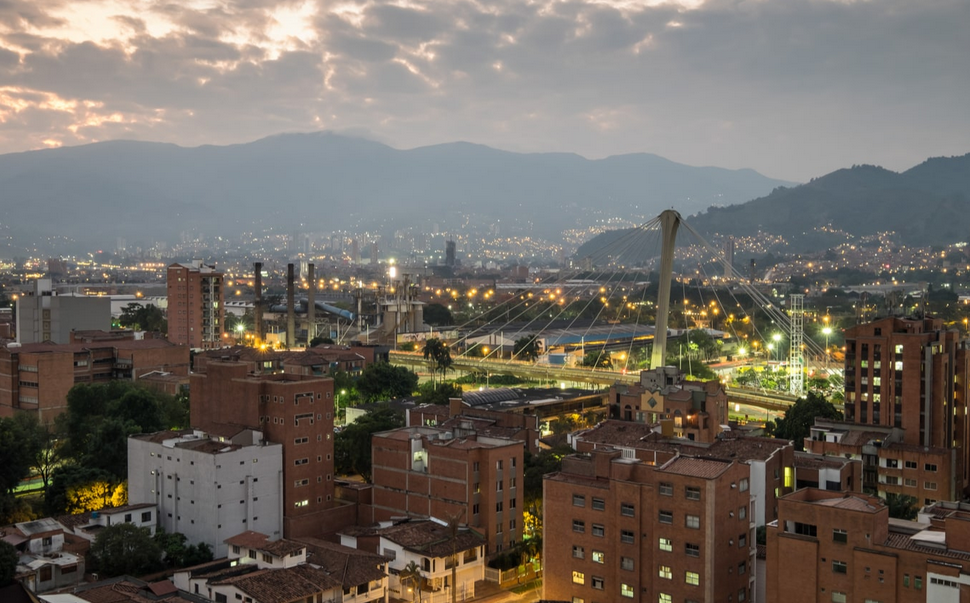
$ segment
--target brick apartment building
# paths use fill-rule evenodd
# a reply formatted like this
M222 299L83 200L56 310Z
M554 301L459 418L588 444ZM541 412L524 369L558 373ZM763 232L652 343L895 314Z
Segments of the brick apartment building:
M450 428L414 426L378 433L372 436L373 519L378 522L400 516L432 517L447 521L457 515L460 522L477 529L486 536L488 555L506 549L521 540L523 525L522 483L524 466L524 442L517 440L486 436L475 431L473 421L462 421Z
M970 430L967 405L970 370L968 343L957 331L946 329L942 320L933 318L920 319L889 317L846 329L845 383L845 422L818 420L804 446L815 453L859 459L863 462L863 485L883 496L892 493L912 495L924 504L939 500L959 499L970 493L970 469L966 457L966 447Z
M327 523L334 518L326 512L334 507L333 458L333 379L289 374L251 375L247 363L209 361L205 374L195 373L191 376L190 401L192 427L224 436L232 436L244 429L262 430L266 440L283 445L283 500L284 536L288 538L319 535L338 528Z
M544 479L544 526L543 547L544 571L543 599L584 603L590 602L657 601L664 603L691 601L749 601L754 587L755 538L754 505L750 490L750 467L740 462L679 456L659 465L650 465L638 459L625 457L620 450L603 448L586 455L572 455L563 459L562 470Z
M288 351L257 348L240 345L205 351L195 355L193 371L204 373L209 362L214 361L229 361L246 363L251 374L269 374L281 372L311 376L327 376L337 370L356 376L370 363L365 355L360 353L362 348L319 346L300 351Z
M449 406L428 404L420 405L406 410L406 426L428 426L448 429L459 427L461 422L471 422L475 431L481 435L521 441L529 452L534 454L539 452L539 441L540 435L538 415L498 411L481 408L472 408L464 405L461 398L449 399Z
M33 412L41 422L50 423L66 409L68 392L75 385L81 383L102 383L114 380L138 381L140 377L157 371L185 377L189 371L189 350L160 339L135 340L124 337L114 340L107 339L91 343L58 343L8 344L0 349L0 416L10 416L19 411Z
M223 347L227 344L224 338L224 275L213 267L203 264L201 260L194 260L188 264L176 263L169 266L167 272L167 302L168 337L170 342L196 349L207 349Z
M728 423L727 393L720 381L687 381L684 373L675 367L666 366L641 372L639 384L628 385L618 384L611 387L608 400L610 418L652 424L668 424L674 436L702 442L712 442Z
M743 437L725 434L710 443L671 438L657 431L661 427L633 422L608 420L575 435L572 446L581 453L590 453L599 449L618 450L624 458L637 459L651 466L662 465L679 456L701 457L743 463L750 467L750 496L754 500L752 520L758 527L776 518L778 498L793 491L795 486L795 451L790 441L768 438ZM840 469L839 482L851 483L851 469ZM843 472L849 475L844 481L841 476ZM858 480L853 488L859 489Z
M878 497L803 489L779 500L779 519L767 528L767 564L766 600L796 603L877 601L881 603L958 603L970 599L970 513L959 509L931 510L927 524L889 519L888 509ZM793 560L797 560L797 569L793 569Z
M805 449L813 453L862 461L862 488L884 498L889 494L908 495L916 498L920 505L931 504L939 500L960 500L966 495L960 474L965 464L961 449L955 448L920 446L905 443L903 430L895 427L871 426L817 419L805 441Z

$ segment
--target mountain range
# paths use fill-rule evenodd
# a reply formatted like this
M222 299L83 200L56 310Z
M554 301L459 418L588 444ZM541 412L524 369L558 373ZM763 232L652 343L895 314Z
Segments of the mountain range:
M778 187L768 195L743 203L711 208L685 218L686 222L708 240L714 235L753 236L774 235L785 237L787 251L808 251L825 249L837 244L887 232L894 232L899 243L912 246L943 245L970 240L970 154L961 156L932 158L908 170L899 173L871 165L861 165L839 170L794 187ZM582 257L605 253L629 231L614 230L594 238L580 247L577 256ZM634 262L646 259L629 257L626 261Z
M326 232L344 229L388 234L411 227L431 233L433 224L449 234L500 224L502 235L558 239L566 229L585 228L598 221L617 217L645 221L669 206L693 213L715 205L735 205L791 183L768 178L753 171L685 166L651 154L631 154L592 160L568 153L514 153L462 142L401 150L373 141L322 132L278 135L245 144L188 148L162 143L119 141L0 155L0 233L1 255L31 250L60 253L113 247L117 238L147 246L159 241L175 241L186 234L233 236L249 231Z

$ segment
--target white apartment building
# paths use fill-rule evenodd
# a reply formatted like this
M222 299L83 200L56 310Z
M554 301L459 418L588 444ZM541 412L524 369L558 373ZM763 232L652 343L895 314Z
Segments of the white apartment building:
M181 532L191 544L204 542L211 547L216 558L227 556L226 539L245 531L257 531L276 539L282 538L282 445L264 442L262 432L245 429L230 438L213 436L200 431L185 430L133 435L128 440L128 484L130 504L153 503L157 505L159 526L170 532Z

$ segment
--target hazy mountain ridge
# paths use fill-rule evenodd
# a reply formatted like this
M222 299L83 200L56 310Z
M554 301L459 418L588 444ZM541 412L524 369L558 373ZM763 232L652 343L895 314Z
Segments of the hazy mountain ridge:
M806 251L823 249L845 239L817 229L827 226L861 237L887 231L895 231L903 243L915 246L952 243L970 240L970 154L961 156L932 158L908 170L898 173L877 166L863 165L838 170L795 187L779 187L770 194L745 203L709 208L702 213L686 217L686 221L709 240L714 234L748 236L764 233L783 236L789 243L790 251ZM577 256L591 255L608 246L623 233L614 231L593 239L579 249Z
M513 153L471 143L450 143L400 151L373 141L325 133L277 135L244 144L187 148L162 143L117 141L0 156L0 205L16 229L16 244L26 245L53 233L69 236L88 249L92 243L111 248L117 236L133 241L175 240L182 231L227 235L246 229L276 226L288 230L303 222L307 232L367 227L378 231L437 222L442 230L457 230L462 216L469 213L503 223L503 233L556 237L564 229L587 225L589 214L598 210L603 217L652 216L668 206L696 212L713 204L733 204L761 195L784 183L761 176L754 171L684 166L650 154L621 155L593 161L571 153Z

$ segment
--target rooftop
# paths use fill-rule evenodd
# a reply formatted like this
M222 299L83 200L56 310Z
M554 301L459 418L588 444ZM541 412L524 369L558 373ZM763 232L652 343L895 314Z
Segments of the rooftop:
M449 527L434 521L408 521L391 527L378 530L379 535L409 550L425 555L437 557L444 557L450 555L454 552L461 552L485 544L485 538L470 528L460 528L453 543Z
M705 479L713 479L721 475L730 468L731 462L706 458L702 458L679 456L672 459L658 469L658 471Z
M389 560L383 556L310 537L301 540L307 547L309 555L308 562L321 567L345 587L355 586L382 579L386 577L383 567Z
M320 592L338 588L342 585L323 570L306 565L301 565L283 569L265 569L211 582L215 585L229 584L261 603L287 603L298 600L310 598Z

